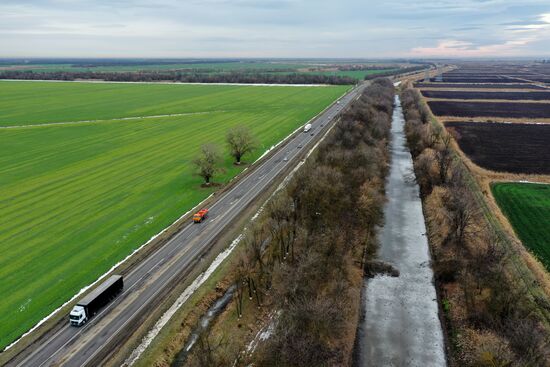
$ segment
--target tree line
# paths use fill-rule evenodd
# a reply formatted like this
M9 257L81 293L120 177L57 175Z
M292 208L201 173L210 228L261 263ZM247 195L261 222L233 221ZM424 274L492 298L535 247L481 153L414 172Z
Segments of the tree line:
M38 72L18 70L0 71L0 79L33 80L63 80L67 81L82 80L95 80L125 82L174 82L197 83L234 83L257 84L315 84L348 85L354 84L358 81L352 77L343 76L297 73L273 73L237 71L213 73L174 71L150 71L114 72L84 71L80 72L70 71L60 71Z
M374 81L342 115L330 133L281 191L271 198L259 217L245 233L241 243L243 250L241 256L235 260L234 283L236 289L232 308L239 319L246 312L267 308L274 312L274 332L268 340L260 344L251 361L244 359L241 353L242 345L229 346L231 338L224 338L224 347L210 348L216 342L201 342L188 361L189 366L230 365L237 361L237 365L296 366L349 365L359 316L363 269L364 262L376 252L375 228L383 222L384 181L388 168L388 143L393 107L394 86L387 78ZM232 330L223 330L231 336ZM236 353L228 355L228 349Z
M214 69L185 69L181 70L164 70L160 71L148 70L122 72L96 71L69 71L65 70L42 72L36 72L29 70L6 70L0 72L0 79L29 80L62 80L66 81L85 80L96 80L122 82L174 82L197 83L233 83L256 84L314 84L347 85L356 84L358 80L349 76L327 75L302 72L294 72L294 69L277 69L257 71L243 70L226 72ZM365 76L364 80L370 80L378 78L422 70L430 66L426 65L413 66ZM336 67L341 71L352 70L386 70L388 66L344 65Z
M547 298L539 296L534 300L531 290L538 286L523 278L517 271L517 261L523 261L507 243L508 238L503 236L491 223L481 203L485 198L474 182L472 176L455 151L451 135L439 124L431 121L431 114L417 89L405 88L400 95L406 120L406 136L414 161L414 168L423 201L438 291L442 300L446 330L449 341L451 364L458 366L547 366L550 362L550 331L546 320L539 311L548 312L550 305Z

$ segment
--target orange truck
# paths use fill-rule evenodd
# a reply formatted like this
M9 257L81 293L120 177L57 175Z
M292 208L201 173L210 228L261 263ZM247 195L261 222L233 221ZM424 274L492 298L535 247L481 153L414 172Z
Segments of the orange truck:
M198 211L198 212L194 214L193 219L194 223L201 223L203 220L207 218L208 213L208 209L205 208Z

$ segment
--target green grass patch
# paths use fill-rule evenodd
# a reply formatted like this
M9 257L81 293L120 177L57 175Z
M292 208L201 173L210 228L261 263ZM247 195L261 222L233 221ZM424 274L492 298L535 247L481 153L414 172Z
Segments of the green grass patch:
M31 125L23 128L0 128L0 270L0 295L0 348L8 344L88 284L210 194L213 190L200 188L201 179L195 175L191 161L202 143L213 142L224 146L225 131L230 127L243 124L250 127L260 143L260 148L245 160L250 162L319 112L346 91L347 87L280 87L66 83L31 82L1 82L0 87L0 126ZM223 173L214 179L218 182L227 182L241 171L226 154ZM134 116L163 115L201 111L196 114L145 119L113 120L108 119ZM63 125L37 125L55 122L91 120L105 118L104 122Z
M545 266L550 272L550 185L543 184L521 183L497 183L491 186L493 194L498 204L509 220L519 238L523 243Z

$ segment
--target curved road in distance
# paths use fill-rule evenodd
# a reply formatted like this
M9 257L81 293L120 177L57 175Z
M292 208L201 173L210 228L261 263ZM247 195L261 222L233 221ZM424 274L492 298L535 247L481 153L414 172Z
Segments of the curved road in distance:
M99 365L102 359L114 350L122 338L135 330L139 325L139 321L148 308L169 292L173 280L181 276L209 247L214 239L261 193L290 165L299 163L296 158L305 146L318 140L334 122L334 117L357 96L369 84L365 83L354 88L327 109L311 122L312 128L309 133L301 133L292 138L282 147L243 178L230 190L219 197L209 208L209 218L201 224L190 223L173 236L161 247L133 268L131 272L125 275L123 292L112 302L104 308L85 325L79 328L69 326L68 324L52 335L45 335L42 341L32 345L8 362L7 366L38 367L55 365L78 366Z

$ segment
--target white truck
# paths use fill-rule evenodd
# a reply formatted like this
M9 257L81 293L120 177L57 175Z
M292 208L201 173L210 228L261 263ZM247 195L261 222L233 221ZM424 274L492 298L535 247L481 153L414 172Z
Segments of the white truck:
M78 302L71 311L69 317L70 325L75 326L81 326L84 324L104 306L112 299L122 291L123 287L123 277L119 275L113 275L106 281L99 286Z
M311 130L312 126L312 125L308 123L308 125L307 123L304 127L304 133L306 133Z

